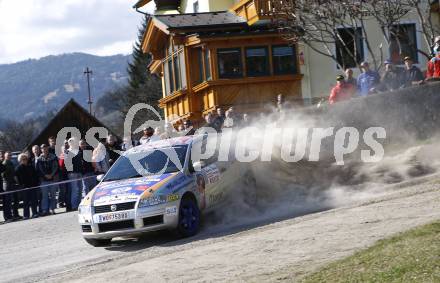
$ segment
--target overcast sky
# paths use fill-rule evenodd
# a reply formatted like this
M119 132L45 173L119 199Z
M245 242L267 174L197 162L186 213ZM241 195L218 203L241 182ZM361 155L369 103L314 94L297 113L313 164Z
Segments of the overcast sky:
M127 54L131 52L132 46L137 36L137 28L141 23L142 15L136 12L132 7L136 0L0 0L0 63L11 63L32 58L39 58L43 56L74 52L82 52L99 55Z

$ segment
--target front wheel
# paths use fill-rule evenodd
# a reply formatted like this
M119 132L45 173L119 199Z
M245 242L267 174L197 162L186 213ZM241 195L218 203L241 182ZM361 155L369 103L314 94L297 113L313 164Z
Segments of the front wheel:
M189 237L193 236L199 232L200 226L200 211L198 206L194 198L190 197L186 197L182 199L179 210L179 215L177 231L181 237Z
M112 239L89 239L85 238L85 241L89 244L95 247L101 247L110 245Z

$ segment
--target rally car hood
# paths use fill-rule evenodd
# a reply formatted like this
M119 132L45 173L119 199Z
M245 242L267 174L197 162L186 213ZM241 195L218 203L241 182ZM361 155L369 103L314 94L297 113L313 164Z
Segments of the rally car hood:
M107 182L103 182L96 186L91 197L93 206L97 206L102 205L136 201L143 195L152 194L179 174L177 173L166 173L168 174L154 175L145 177L122 180Z

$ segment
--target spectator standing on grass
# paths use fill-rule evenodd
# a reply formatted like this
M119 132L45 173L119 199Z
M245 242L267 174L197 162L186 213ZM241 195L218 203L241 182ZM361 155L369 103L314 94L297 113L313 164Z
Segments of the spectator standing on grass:
M246 127L250 125L250 119L248 114L247 113L243 113L241 126Z
M39 181L37 173L34 166L29 161L29 157L25 154L19 154L18 159L19 164L15 170L16 181L19 185L21 189L29 188L33 188L39 185ZM38 205L38 197L36 189L27 190L22 192L23 198L23 218L25 219L34 218L38 217L38 213L37 209ZM30 211L32 214L31 216Z
M107 138L105 146L106 146L107 153L109 158L110 165L112 165L119 157L122 149L118 142L117 138L113 135L110 134Z
M422 72L417 66L413 65L413 61L411 57L408 56L404 58L405 65L405 69L403 78L402 87L409 87L413 85L417 85L421 84L424 80L424 77Z
M214 129L218 132L221 132L225 118L225 115L222 109L221 108L217 108L217 111L212 113L213 119L212 123L211 124Z
M57 157L49 152L49 146L45 144L40 146L42 153L38 159L37 164L37 172L39 176L41 185L42 199L42 212L41 212L43 216L51 214L55 214L55 210L57 202L56 197L56 193L59 186L53 184L58 181L58 169L59 169Z
M182 136L184 133L184 128L183 124L179 124L178 127L177 131L180 136Z
M59 157L58 160L60 175L60 181L64 181L68 180L68 173L65 164L65 157L68 153L69 145L67 140L65 140L64 144L65 145L61 147L61 152ZM71 202L71 191L69 188L69 183L59 184L60 188L60 207L62 202L65 205L66 211L72 211ZM61 192L63 192L62 196Z
M99 143L97 147L93 150L92 163L94 168L95 174L100 175L100 174L104 174L108 171L110 167L109 158L106 150L104 145L105 144Z
M427 67L426 78L427 80L435 78L436 79L440 78L440 36L437 36L434 41L433 53L434 57L429 61L428 62Z
M234 121L230 111L228 109L225 114L225 120L223 124L223 128L232 128L234 125Z
M39 146L38 145L34 145L33 147L32 145L32 157L30 158L30 162L34 167L37 172L37 163L38 159L41 154L41 151ZM37 189L36 192L37 190L38 208L40 214L42 210L41 204L42 206L42 196L41 189Z
M165 123L164 128L164 132L160 137L161 140L169 139L177 136L177 133L176 133L174 128L172 124L170 123Z
M12 155L10 151L6 151L4 154L4 159L3 164L5 169L2 175L3 183L3 187L7 189L5 190L9 192L15 191L15 169L14 165L11 160L12 159ZM12 194L12 214L13 220L18 220L22 218L19 214L18 210L19 206L19 194L16 192Z
M6 194L2 196L2 202L3 216L5 223L7 223L13 221L12 211L11 210L12 198L11 194ZM4 171L5 171L5 167L2 162L4 158L4 151L0 151L0 185L1 187L0 192L5 193L3 192L7 192L7 188L4 184L2 176Z
M353 78L353 70L350 68L346 68L345 73L346 78L345 81L348 84L353 86L354 90L358 89L357 88L357 80L354 76Z
M163 132L163 131L162 127L156 127L154 130L154 136L157 137L158 140L160 140L160 136Z
M78 207L81 199L82 189L82 156L79 150L79 143L76 138L72 137L68 141L69 148L66 155L64 156L70 159L73 166L68 170L67 174L69 182L70 198L70 204L72 210L76 210Z
M196 131L191 120L187 119L185 121L184 119L183 125L185 133L186 131L186 136L190 136L194 135Z
M396 90L400 88L403 82L403 74L402 70L394 65L390 60L386 60L384 63L385 66L385 70L382 76L381 83L378 89L381 91L387 92L388 91L392 91Z
M89 146L83 138L79 143L79 153L81 156L82 168L83 186L85 195L87 195L93 188L96 184L95 171L93 164L92 157L93 159L92 151L92 147ZM86 151L90 151L90 156L86 156Z
M278 112L282 112L284 110L284 106L285 102L284 95L282 94L278 94L277 97L277 101L276 105L277 109Z
M352 97L354 86L345 82L345 79L343 75L340 75L336 77L336 81L337 81L336 85L331 91L331 93L329 97L329 103L332 104L342 101L350 99Z
M212 127L213 122L214 118L211 112L210 112L206 114L204 118L206 123L207 128L208 127Z
M122 151L126 151L134 147L133 140L132 142L131 137L124 137L123 139L123 143L121 145L121 149Z
M32 145L32 153L31 162L34 166L36 169L38 159L41 154L41 151L39 146L38 145L34 145L33 147Z
M56 138L52 136L48 138L49 152L54 155L56 155Z
M380 82L380 78L379 74L375 71L371 70L368 62L362 62L360 66L363 73L357 78L358 94L360 96L366 96L368 95L376 92L376 88Z
M158 136L154 135L155 132L153 128L152 127L148 127L143 130L143 135L140 139L139 141L141 145L143 145L160 140L160 139Z

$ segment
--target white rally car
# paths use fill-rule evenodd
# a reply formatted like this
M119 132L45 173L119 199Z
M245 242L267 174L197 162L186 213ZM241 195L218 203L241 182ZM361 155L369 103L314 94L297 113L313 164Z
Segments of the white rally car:
M136 147L124 153L111 168L105 176L99 176L100 183L84 198L79 207L79 221L84 239L93 246L100 246L109 244L114 237L135 235L144 232L166 229L175 230L183 237L195 235L199 231L201 211L212 209L223 201L235 182L244 176L243 166L236 162L218 162L216 156L203 161L193 161L191 150L196 145L200 148L206 138L200 137L181 137L152 143Z

